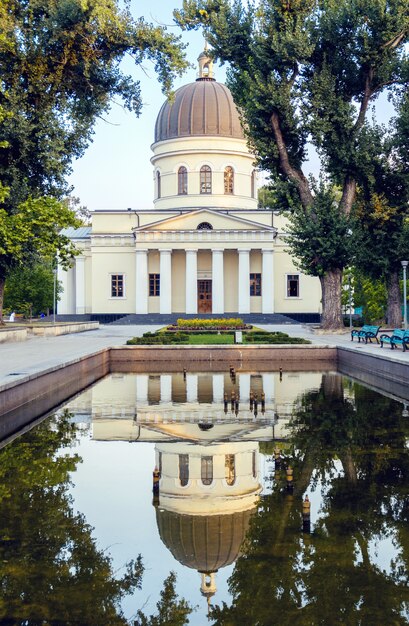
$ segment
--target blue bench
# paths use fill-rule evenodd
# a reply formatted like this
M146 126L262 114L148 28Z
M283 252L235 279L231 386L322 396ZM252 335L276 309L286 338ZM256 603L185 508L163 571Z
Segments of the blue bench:
M358 337L358 343L362 339L367 343L369 339L371 344L374 338L378 344L379 342L377 336L381 326L365 325L360 329L353 329L351 332L351 341L353 341L354 337Z
M384 343L389 343L393 350L397 345L402 345L403 353L409 346L409 330L394 329L392 335L382 334L380 337L380 344L382 348Z

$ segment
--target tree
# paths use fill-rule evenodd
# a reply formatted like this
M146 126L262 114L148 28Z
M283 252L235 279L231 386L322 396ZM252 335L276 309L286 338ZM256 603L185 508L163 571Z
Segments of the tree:
M229 63L228 84L241 111L250 143L262 168L270 172L274 181L286 183L297 191L299 202L298 210L319 224L315 211L316 198L313 189L302 168L310 141L321 156L321 173L342 190L336 206L340 220L347 220L355 201L357 184L366 177L370 159L366 143L367 114L370 106L385 89L397 89L408 83L407 60L404 47L409 35L409 12L407 3L400 0L287 0L262 0L258 3L224 0L185 0L181 11L175 11L175 20L185 29L203 27L217 59ZM334 256L326 268L320 263L309 271L320 277L323 297L323 314L322 323L325 328L336 328L342 325L341 306L341 284L343 264ZM315 253L318 258L322 255L319 248Z
M30 265L21 267L16 267L8 276L5 288L4 301L4 308L20 312L25 313L27 317L32 317L53 308L54 304L54 279L53 264L51 260L39 259ZM55 284L56 290L56 299L59 299L58 294L62 290L58 280Z
M113 98L120 97L125 108L139 115L142 103L139 82L123 73L120 64L125 55L130 55L138 67L146 59L152 60L164 92L169 94L174 77L182 72L187 65L179 38L169 34L162 28L132 18L127 4L125 10L119 10L117 0L67 0L63 2L28 0L4 0L0 9L0 250L0 324L5 279L12 268L28 260L31 254L59 255L63 263L67 263L74 250L67 239L58 234L60 228L77 224L68 208L57 204L68 193L66 177L70 170L72 160L81 156L91 139L95 120L110 108Z
M397 115L388 128L375 126L370 134L373 145L372 172L362 184L358 193L356 209L355 249L354 262L359 269L372 279L377 280L381 279L386 285L388 296L387 315L388 323L394 327L400 327L402 318L399 279L401 268L401 260L409 257L409 169L409 156L407 146L409 134L409 97L405 93L397 104Z
M61 233L61 229L68 226L75 226L80 224L73 212L63 204L52 198L41 198L31 198L19 205L16 210L10 213L0 206L0 323L2 323L4 291L6 278L12 269L23 265L32 262L33 258L43 257L54 258L57 253L62 266L67 267L77 252L73 244L68 237Z
M140 19L132 18L127 3L121 11L116 0L67 0L63 2L27 0L6 0L3 10L6 14L0 24L0 104L10 116L2 122L0 138L8 143L0 153L0 181L10 189L6 209L13 209L30 196L53 196L61 198L67 190L66 178L72 160L81 156L90 141L95 120L109 109L114 98L121 99L125 108L139 116L142 104L139 81L123 73L120 63L125 56L131 56L139 68L145 59L152 61L164 92L169 94L174 77L187 67L179 38L167 33L164 28L151 25Z

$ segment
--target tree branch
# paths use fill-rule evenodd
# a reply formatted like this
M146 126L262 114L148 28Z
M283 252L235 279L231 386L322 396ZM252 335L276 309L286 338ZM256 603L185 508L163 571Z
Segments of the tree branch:
M283 173L296 185L303 208L306 209L313 204L313 198L308 181L301 170L293 167L290 162L287 147L284 140L280 124L279 117L277 112L273 112L271 116L271 122L277 147L279 155L280 166Z

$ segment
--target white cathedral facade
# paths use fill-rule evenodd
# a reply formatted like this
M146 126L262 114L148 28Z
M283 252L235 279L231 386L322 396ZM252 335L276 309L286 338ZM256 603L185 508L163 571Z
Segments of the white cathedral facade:
M58 307L58 314L221 314L280 313L289 315L306 314L318 315L321 311L321 292L318 279L299 273L287 251L284 231L285 217L257 208L257 175L230 91L214 79L211 60L205 51L199 57L199 74L197 80L178 89L173 102L165 102L159 112L155 128L155 139L152 145L155 193L153 209L141 210L94 211L91 226L66 231L81 252L68 272L60 268L58 274L63 290Z

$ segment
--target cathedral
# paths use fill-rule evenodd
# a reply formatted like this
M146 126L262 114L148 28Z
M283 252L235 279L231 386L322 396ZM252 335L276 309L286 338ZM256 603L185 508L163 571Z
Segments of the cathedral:
M257 172L241 126L238 112L228 88L215 80L211 58L205 50L198 58L199 69L197 80L178 89L172 102L166 101L161 107L156 122L151 162L154 176L154 194L153 209L96 210L92 215L92 226L64 231L75 243L80 252L68 272L59 267L58 277L63 289L58 306L58 314L103 314L114 315L141 314L265 314L280 313L296 319L319 319L321 294L319 280L303 274L296 268L286 246L284 217L266 209L258 209L257 192Z

